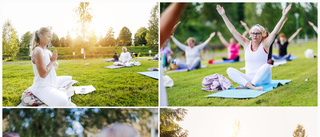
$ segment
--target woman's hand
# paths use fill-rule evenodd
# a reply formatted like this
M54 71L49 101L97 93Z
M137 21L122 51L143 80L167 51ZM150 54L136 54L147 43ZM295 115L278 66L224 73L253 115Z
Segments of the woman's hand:
M247 26L247 24L241 20L240 21L241 25L243 26Z
M313 27L314 27L314 24L312 22L308 21L309 25Z
M221 16L225 15L225 11L224 8L219 5L218 4L216 8L218 12Z
M289 11L291 8L292 4L289 5L283 9L283 10L282 14L286 16Z
M57 60L58 55L57 50L55 50L50 58L51 61L54 62Z
M177 27L181 22L180 20L173 28L171 32L171 34L172 36L175 31Z
M217 33L218 36L221 36L221 32L219 30Z
M210 38L214 37L215 36L215 32L213 32L210 34Z

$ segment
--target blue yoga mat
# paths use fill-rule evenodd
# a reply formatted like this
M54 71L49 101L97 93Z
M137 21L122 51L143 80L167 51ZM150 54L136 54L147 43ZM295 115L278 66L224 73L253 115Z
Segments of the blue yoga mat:
M273 81L269 84L265 85L261 85L259 86L263 87L264 91L260 91L248 89L234 89L234 88L211 94L204 97L213 97L230 98L235 98L239 99L244 98L255 98L265 93L274 89L274 88L280 86L278 85L283 85L291 81L292 80L271 80Z
M294 60L298 58L297 56L290 56L290 60ZM274 60L277 61L286 61L286 59L277 59L279 60Z
M157 71L151 71L147 72L136 72L138 73L152 78L157 79L159 78L159 72Z
M216 62L213 64L222 64L229 63L242 62L245 60L243 59L238 60L240 61L229 60Z

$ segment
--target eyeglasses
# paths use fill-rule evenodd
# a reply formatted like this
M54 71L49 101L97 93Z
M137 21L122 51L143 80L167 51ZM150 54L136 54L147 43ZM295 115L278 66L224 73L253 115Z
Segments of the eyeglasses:
M250 33L253 35L257 36L261 34L261 32L259 33Z

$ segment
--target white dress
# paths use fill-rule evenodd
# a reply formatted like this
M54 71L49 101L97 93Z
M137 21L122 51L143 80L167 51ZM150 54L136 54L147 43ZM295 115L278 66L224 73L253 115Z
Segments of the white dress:
M31 61L32 63L34 74L34 80L30 90L31 90L32 94L39 98L42 102L51 107L52 106L67 106L69 101L68 102L68 97L65 89L61 88L62 87L67 85L68 81L69 81L73 80L71 76L67 76L57 77L56 72L54 66L45 78L41 78L38 72L36 65ZM48 55L52 55L51 51L37 47L33 50L40 50L42 51L44 55L43 57L46 65L50 64L50 56ZM32 56L31 59L32 60Z
M125 52L122 52L119 58L119 61L122 61L120 62L114 62L114 65L119 66L117 65L127 66L131 66L133 65L129 62L131 59L132 58L130 53L129 52L123 53ZM126 61L126 63L120 63L123 62Z

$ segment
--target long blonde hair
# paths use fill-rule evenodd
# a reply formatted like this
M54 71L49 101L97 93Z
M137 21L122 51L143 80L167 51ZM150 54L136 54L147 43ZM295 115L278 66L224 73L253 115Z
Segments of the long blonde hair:
M32 55L32 51L35 50L33 49L40 45L40 37L39 37L41 33L43 35L48 32L52 32L51 31L48 27L41 27L40 29L35 31L34 35L31 42L30 55Z

